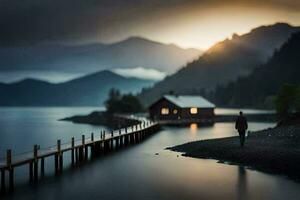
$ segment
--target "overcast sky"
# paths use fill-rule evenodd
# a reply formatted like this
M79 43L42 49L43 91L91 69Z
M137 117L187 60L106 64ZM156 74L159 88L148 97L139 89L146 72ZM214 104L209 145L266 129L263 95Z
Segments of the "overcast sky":
M193 47L205 49L218 41L230 36L233 32L242 33L248 32L250 29L263 24L269 24L277 22L288 22L294 25L300 25L300 0L226 0L184 0L0 0L0 46L7 46L40 43L64 43L111 42L121 40L130 36L140 36L159 41L169 43L175 43L184 47Z

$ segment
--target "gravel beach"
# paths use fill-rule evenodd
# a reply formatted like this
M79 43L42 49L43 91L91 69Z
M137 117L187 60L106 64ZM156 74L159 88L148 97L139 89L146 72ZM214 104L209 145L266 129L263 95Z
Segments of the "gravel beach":
M228 162L232 164L242 165L254 169L265 172L283 175L300 182L300 125L292 125L290 126L278 127L250 133L246 140L245 146L241 149L238 137L233 137L218 139L205 140L188 143L168 148L171 150L184 153L183 156L196 157L194 158L216 159L222 162Z

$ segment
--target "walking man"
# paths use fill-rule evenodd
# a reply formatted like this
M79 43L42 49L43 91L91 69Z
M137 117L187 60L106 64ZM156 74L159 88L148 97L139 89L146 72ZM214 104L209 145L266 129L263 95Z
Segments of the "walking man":
M243 116L243 112L241 110L239 114L239 115L236 121L235 128L235 129L239 131L238 132L239 134L241 147L245 146L244 145L245 139L245 133L248 127L247 121L246 117Z

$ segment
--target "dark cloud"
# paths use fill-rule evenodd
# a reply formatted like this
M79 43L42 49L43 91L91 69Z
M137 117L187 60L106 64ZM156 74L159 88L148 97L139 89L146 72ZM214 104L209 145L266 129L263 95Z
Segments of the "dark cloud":
M105 40L113 36L115 38L124 36L130 28L139 26L155 16L167 16L171 13L180 13L181 9L203 9L215 6L238 5L264 7L270 9L280 9L294 11L300 9L300 5L299 0L266 0L262 2L258 0L247 1L243 0L222 0L218 1L214 0L0 0L0 46L28 44L44 42L80 41L96 39Z

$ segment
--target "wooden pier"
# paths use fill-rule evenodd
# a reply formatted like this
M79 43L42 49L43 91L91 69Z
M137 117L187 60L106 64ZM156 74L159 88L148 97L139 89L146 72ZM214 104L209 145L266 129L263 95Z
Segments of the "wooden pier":
M28 175L30 183L38 183L40 178L44 177L45 171L45 159L54 156L54 166L55 174L59 175L63 170L64 155L69 151L71 158L71 165L74 166L87 161L91 157L107 153L141 142L149 136L158 131L160 127L159 124L151 121L144 121L139 124L121 129L112 131L109 133L101 130L97 137L93 132L88 139L83 134L81 140L75 140L74 137L70 139L70 142L62 144L61 140L57 140L57 145L42 150L39 145L33 145L33 151L16 155L13 155L13 150L8 149L6 153L6 158L0 160L1 182L0 189L1 193L12 192L14 189L14 171L16 167L28 165Z

